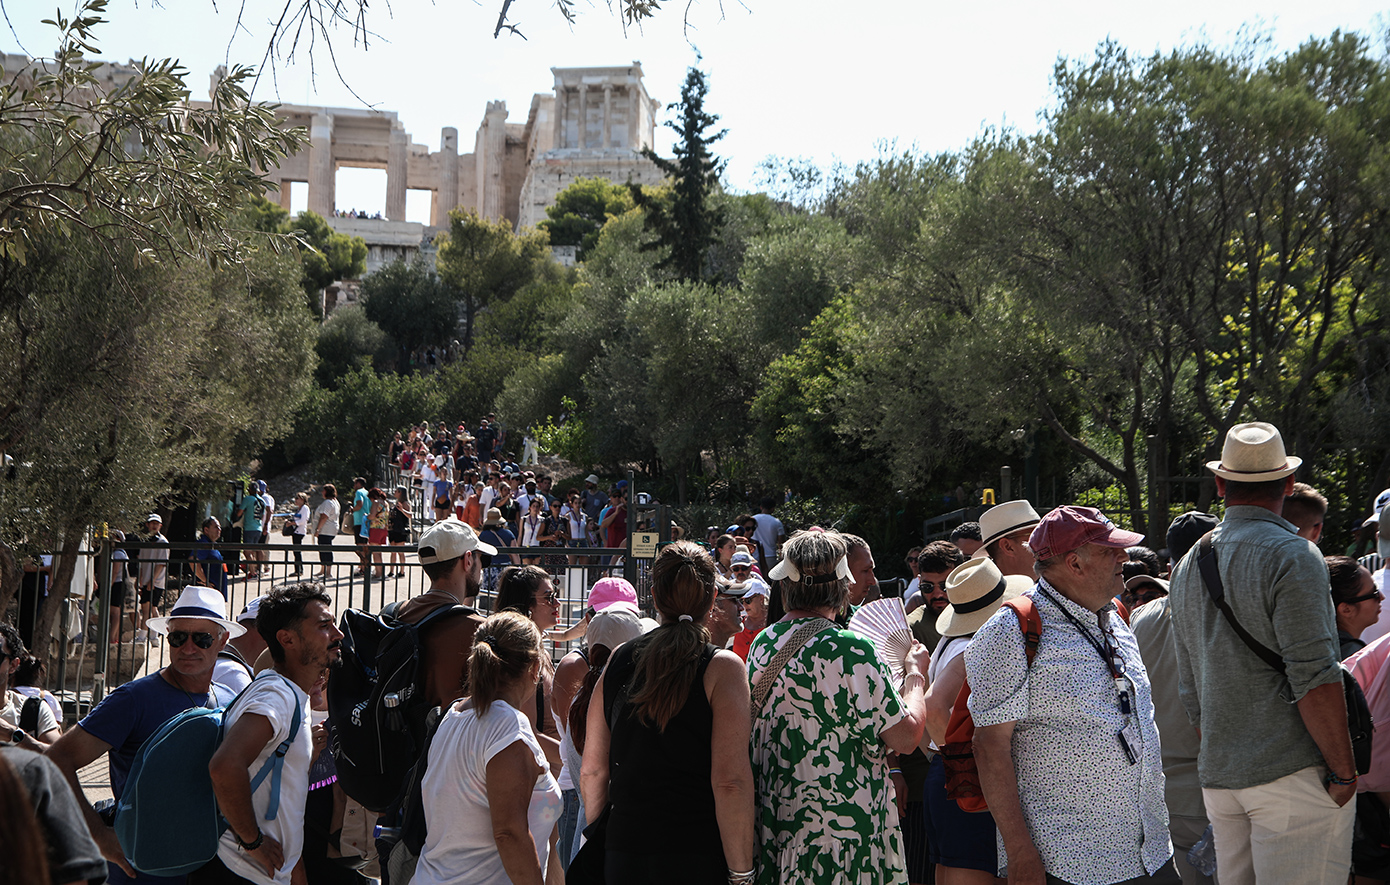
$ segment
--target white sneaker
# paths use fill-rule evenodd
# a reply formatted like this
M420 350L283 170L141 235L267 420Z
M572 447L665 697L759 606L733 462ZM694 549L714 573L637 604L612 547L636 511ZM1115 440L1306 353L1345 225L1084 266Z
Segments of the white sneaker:
M135 634L134 639L135 642L148 642L148 637L147 630L143 629L138 629Z

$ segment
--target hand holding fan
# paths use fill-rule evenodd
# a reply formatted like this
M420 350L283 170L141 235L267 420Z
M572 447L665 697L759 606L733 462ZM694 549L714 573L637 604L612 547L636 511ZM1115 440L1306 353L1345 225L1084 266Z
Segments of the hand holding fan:
M848 628L873 642L878 657L887 667L896 688L901 689L903 685L905 660L912 646L913 638L907 621L903 602L900 598L890 597L873 601L863 606L849 619Z

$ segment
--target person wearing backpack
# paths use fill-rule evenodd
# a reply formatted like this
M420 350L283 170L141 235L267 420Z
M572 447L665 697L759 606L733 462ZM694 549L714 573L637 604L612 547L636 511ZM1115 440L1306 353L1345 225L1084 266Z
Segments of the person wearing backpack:
M60 736L59 724L53 712L41 697L26 695L14 690L11 679L27 655L17 629L9 623L0 621L0 743L18 745L35 752L42 752Z
M313 745L308 691L330 667L341 661L342 634L338 629L330 607L333 602L318 581L303 581L278 586L262 599L257 615L257 630L266 642L275 666L260 673L225 714L222 739L208 767L219 810L229 826L219 842L216 858L188 877L189 885L228 885L234 883L281 885L304 881L300 861L304 838L304 815ZM279 778L266 778L253 785L252 777L276 754L284 757Z
M111 792L119 803L129 774L142 745L169 720L192 707L221 707L233 700L233 693L211 681L217 656L232 635L240 635L245 629L226 618L226 601L213 587L186 586L168 616L149 619L148 628L166 638L170 656L168 665L154 673L117 687L74 727L66 731L46 752L68 779L80 799L84 794L76 772L107 753ZM171 885L184 882L184 877L163 877L137 873L122 852L113 827L86 801L81 802L89 831L109 863L109 885Z
M964 651L975 759L983 795L999 831L998 871L1013 883L1147 883L1172 861L1159 740L1148 676L1132 632L1119 614L1113 599L1123 590L1122 566L1128 559L1126 548L1142 542L1144 536L1119 529L1095 508L1062 506L1045 515L1026 542L1037 558L1038 582L1025 596L1036 610L1038 642L1030 662L1019 610L1005 605L980 627Z
M394 614L397 619L408 624L416 624L443 606L463 606L457 613L433 620L422 636L425 674L424 689L427 701L432 706L445 706L466 694L468 665L474 633L483 620L472 610L481 588L483 556L496 556L497 548L481 541L469 525L451 517L435 523L422 533L416 554L431 582L430 590L405 602Z

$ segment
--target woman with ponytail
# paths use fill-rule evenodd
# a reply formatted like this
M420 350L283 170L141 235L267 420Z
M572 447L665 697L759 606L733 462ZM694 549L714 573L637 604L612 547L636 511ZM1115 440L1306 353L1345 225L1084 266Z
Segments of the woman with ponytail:
M523 708L533 702L541 671L541 636L535 624L522 614L509 611L493 615L477 628L469 663L469 682L473 695L448 707L430 746L421 792L428 833L413 880L416 885L443 885L465 881L473 885L542 885L549 857L550 837L561 814L561 793Z
M752 882L753 826L752 776L748 750L750 731L748 683L739 657L710 644L703 623L716 594L716 566L701 546L680 541L663 548L652 567L652 597L661 622L655 630L616 649L594 687L585 722L581 785L586 819L592 824L610 804L604 869L608 882L719 885Z

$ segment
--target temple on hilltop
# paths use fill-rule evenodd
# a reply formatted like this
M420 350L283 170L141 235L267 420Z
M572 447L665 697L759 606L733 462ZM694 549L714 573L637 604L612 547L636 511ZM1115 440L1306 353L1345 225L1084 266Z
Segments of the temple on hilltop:
M395 111L281 104L276 112L288 125L305 127L310 136L308 146L267 172L270 199L289 212L293 183L308 184L307 208L321 215L339 232L362 237L368 243L367 274L392 261L430 251L434 233L447 224L448 213L456 207L471 209L490 219L505 218L518 228L537 224L561 191L577 179L599 177L618 183L659 184L664 176L640 151L652 146L657 113L663 106L647 94L640 62L618 67L552 68L553 91L533 95L525 122L509 122L505 101L489 101L474 135L472 152L461 153L457 128L442 128L438 151L414 142ZM386 170L385 217L368 218L336 216L335 184L337 170L343 166ZM94 72L97 88L115 90L139 74L133 64L104 63ZM405 221L408 190L427 190L432 194L429 225ZM26 56L2 55L0 61L10 77L22 77L32 62ZM561 262L573 263L574 247L556 247ZM226 70L220 66L212 75L213 89ZM351 287L343 293L351 301Z
M282 105L277 112L290 124L305 127L310 134L310 145L268 175L279 188L278 203L288 210L292 182L308 183L308 208L326 217L333 215L335 171L343 166L386 170L385 219L404 222L407 189L429 190L432 195L430 226L445 226L449 210L463 206L491 219L506 218L519 228L540 222L557 194L579 177L602 177L617 182L660 183L662 173L639 153L652 145L656 116L662 105L647 94L639 61L623 67L553 68L554 92L533 95L525 122L509 122L506 102L489 101L474 137L471 152L461 153L457 128L444 127L437 152L414 142L396 113L364 109Z

